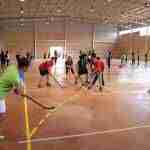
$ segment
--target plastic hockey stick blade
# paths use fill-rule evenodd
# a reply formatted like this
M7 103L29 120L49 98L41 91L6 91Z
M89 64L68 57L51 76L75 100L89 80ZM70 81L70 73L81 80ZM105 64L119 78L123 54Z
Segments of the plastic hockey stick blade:
M20 96L25 97L29 100L30 100L34 103L38 105L40 107L44 109L51 110L51 109L55 109L57 107L53 106L48 107L50 106L46 106L40 103L32 97L28 95L23 95L23 94Z

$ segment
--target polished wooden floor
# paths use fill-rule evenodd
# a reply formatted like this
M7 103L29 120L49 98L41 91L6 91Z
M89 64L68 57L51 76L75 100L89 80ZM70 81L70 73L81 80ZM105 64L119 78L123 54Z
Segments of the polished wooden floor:
M35 98L40 102L46 105L55 105L57 110L51 111L44 110L39 107L30 101L27 101L27 108L26 105L26 100L16 96L13 93L8 96L7 101L7 120L1 121L0 126L2 133L6 136L6 140L0 141L0 150L150 150L150 96L147 92L150 88L150 66L145 67L142 63L140 66L134 65L136 66L127 65L121 68L119 67L119 63L114 59L111 72L105 71L105 85L103 92L99 92L96 86L91 91L80 87L80 85L75 86L72 76L70 81L64 81L63 62L58 63L54 72L56 78L66 87L62 89L52 80L53 87L46 87L43 83L43 88L37 88L39 78L38 69L38 65L39 61L35 61L31 66L27 74L27 93Z

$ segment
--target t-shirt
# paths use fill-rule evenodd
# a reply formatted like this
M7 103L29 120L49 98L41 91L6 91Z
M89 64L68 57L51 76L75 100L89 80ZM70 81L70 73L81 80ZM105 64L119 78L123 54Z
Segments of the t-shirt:
M85 57L84 57L78 61L78 72L79 74L86 73L87 73L87 61Z
M103 72L104 70L104 65L103 61L99 60L96 60L95 65L95 71L98 72Z
M53 61L51 60L49 61L47 61L40 64L39 69L42 70L47 70L51 69L53 65Z
M10 65L6 70L0 77L0 98L3 98L8 95L8 93L13 89L11 88L15 87L19 86L20 82L20 79L18 69L16 65Z

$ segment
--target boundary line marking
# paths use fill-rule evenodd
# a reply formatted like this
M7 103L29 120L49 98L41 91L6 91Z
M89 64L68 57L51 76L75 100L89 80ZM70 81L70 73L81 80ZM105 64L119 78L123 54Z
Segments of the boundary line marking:
M25 112L24 110L25 116L25 121L26 133L26 137L28 141L27 146L27 150L32 150L31 140L30 131L29 120L28 109L27 98L24 97L24 108ZM24 93L26 93L26 90L24 90Z
M100 131L94 132L84 133L71 135L61 136L53 137L41 138L37 138L30 140L19 141L18 144L22 144L30 142L28 143L35 143L40 142L51 141L60 140L71 139L79 137L83 137L97 135L111 134L114 133L127 132L139 129L143 129L150 128L150 125L144 125L142 126L137 126L131 127L120 129L115 129Z

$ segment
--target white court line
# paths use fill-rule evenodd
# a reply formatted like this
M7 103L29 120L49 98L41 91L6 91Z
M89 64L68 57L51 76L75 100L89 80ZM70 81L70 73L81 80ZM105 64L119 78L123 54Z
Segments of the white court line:
M145 91L135 90L137 91L127 91L123 90L125 91L121 90L111 90L113 91L104 89L101 93L97 91L96 93L96 91L92 91L92 93L90 94L95 95L102 94L100 95L107 94L107 95L114 94L147 94L147 92Z
M145 125L141 126L137 126L121 129L116 129L108 130L93 132L87 133L77 134L71 135L61 136L53 137L41 138L37 138L33 139L30 141L26 140L22 141L19 141L18 144L22 144L30 142L32 143L41 142L49 141L62 140L75 138L79 137L83 137L95 135L100 135L109 134L113 133L126 132L138 129L150 128L150 125Z

